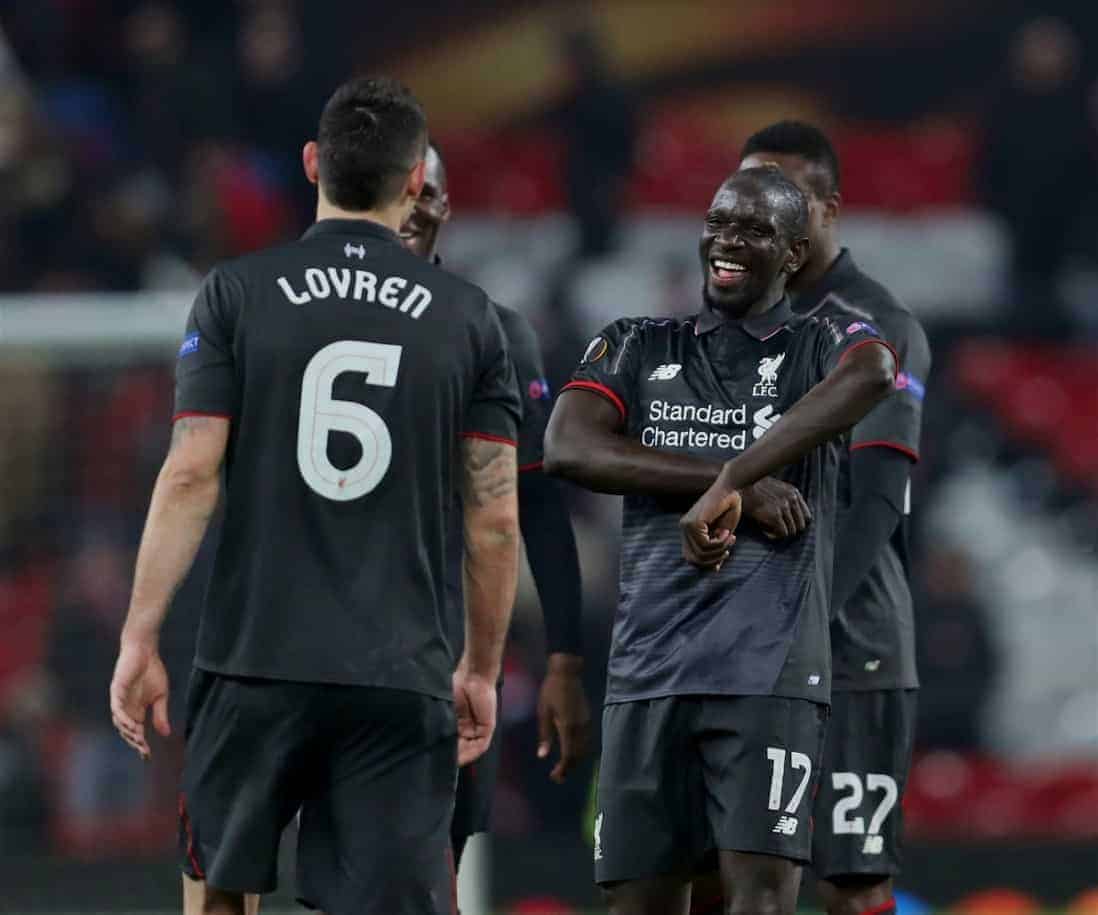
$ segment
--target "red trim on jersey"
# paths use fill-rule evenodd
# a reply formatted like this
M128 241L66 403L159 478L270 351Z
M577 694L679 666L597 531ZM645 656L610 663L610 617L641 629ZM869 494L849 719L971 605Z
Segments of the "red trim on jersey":
M918 463L920 459L918 452L904 445L886 440L872 440L874 441L861 442L851 445L849 450L854 451L866 448L877 447L890 448L903 454Z
M186 837L186 853L195 875L200 879L205 880L205 874L196 857L194 846L194 841L191 823L186 807L185 796L180 792L178 803L178 810L181 824Z
M618 395L610 388L599 383L579 380L581 381L570 381L562 387L561 391L572 389L587 390L600 395L611 402L617 408L624 422L627 416L627 411L624 403Z
M505 444L513 447L517 447L517 441L504 437L491 434L472 431L461 432L461 437L488 441Z
M543 469L543 460L538 460L538 461L523 465L518 466L518 472L522 473L536 471Z
M173 423L181 418L194 417L200 417L217 418L231 420L232 414L216 412L196 411L183 411L175 414L172 418Z
M877 344L886 347L892 354L894 358L894 366L893 381L898 376L900 369L900 359L898 353L892 345L883 339L873 338L863 340L855 344L848 349L844 351L839 360L839 364L853 352L863 346L871 344Z
M886 902L870 908L863 911L860 915L883 915L888 912L894 912L896 907L895 899L891 899Z

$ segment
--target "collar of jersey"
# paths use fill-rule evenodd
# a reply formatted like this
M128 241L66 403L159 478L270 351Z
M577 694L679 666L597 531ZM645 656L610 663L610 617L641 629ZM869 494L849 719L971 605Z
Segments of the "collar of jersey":
M820 279L810 288L795 294L795 304L802 306L798 311L814 311L815 307L821 303L825 297L847 285L852 277L856 276L859 272L848 249L842 248L839 255Z
M333 235L370 238L400 244L400 237L390 229L378 223L365 219L344 219L330 218L317 221L304 233L304 238L310 238L327 235Z
M704 334L723 326L736 326L741 328L744 332L761 341L769 337L783 327L792 318L792 307L788 296L784 296L776 305L765 313L739 321L722 321L710 311L703 311L696 318L695 333L699 335Z

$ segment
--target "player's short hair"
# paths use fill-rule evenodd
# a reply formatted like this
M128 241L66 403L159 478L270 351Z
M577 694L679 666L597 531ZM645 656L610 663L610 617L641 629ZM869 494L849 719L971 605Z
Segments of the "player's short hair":
M761 166L740 170L727 179L726 184L743 181L751 181L769 192L776 192L782 202L782 210L779 220L789 240L807 236L809 220L809 210L807 200L800 188L786 177L777 165L767 164Z
M741 161L751 155L770 153L795 155L817 166L826 178L826 183L818 180L813 182L813 189L821 198L839 192L841 186L840 165L836 151L825 133L814 125L792 120L785 120L773 124L758 131L748 138L741 153Z
M406 173L424 156L427 139L426 119L420 104L407 88L395 80L384 78L356 78L340 86L328 101L321 115L317 139L319 179L328 200L340 208L352 211L372 210L394 201L400 193Z

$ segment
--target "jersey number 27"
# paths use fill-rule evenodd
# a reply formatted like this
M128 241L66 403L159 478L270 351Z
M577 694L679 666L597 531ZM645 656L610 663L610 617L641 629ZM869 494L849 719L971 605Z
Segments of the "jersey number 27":
M395 387L402 351L402 346L362 341L338 341L323 348L308 362L303 376L297 444L298 465L304 481L317 494L334 501L350 501L366 495L379 485L390 466L392 454L392 440L384 420L377 412L362 404L333 398L332 392L335 379L345 371L364 374L366 384L387 387ZM333 430L353 435L361 447L361 457L352 467L341 469L334 466L328 456L328 436Z

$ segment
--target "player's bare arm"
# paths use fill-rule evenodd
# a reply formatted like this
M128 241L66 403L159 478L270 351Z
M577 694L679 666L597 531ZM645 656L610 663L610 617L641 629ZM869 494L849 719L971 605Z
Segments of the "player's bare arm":
M171 600L193 562L219 498L221 469L228 442L229 420L217 417L191 416L179 418L174 424L170 449L156 481L138 555L130 606L121 637L121 647L110 688L111 717L120 734L144 759L151 754L144 730L147 711L152 707L154 727L165 737L171 732L167 714L168 678L158 650L159 634Z
M723 465L719 462L682 454L669 453L645 446L624 434L622 418L617 409L601 396L581 389L565 390L558 399L551 416L545 439L545 472L566 478L592 491L614 494L643 494L670 497L697 497L716 481ZM752 486L745 486L742 494L744 514L756 522L767 536L777 539L798 535L811 520L811 513L799 490L783 481L767 478Z
M689 561L707 568L716 566L719 562L713 555L714 539L709 526L727 513L739 500L739 490L805 455L815 447L836 437L852 427L892 391L897 365L892 349L882 343L875 345L862 345L851 350L836 369L802 398L757 442L736 458L724 464L716 481L681 520L685 555Z
M504 645L517 585L519 536L516 457L513 445L477 438L465 438L462 447L462 483L465 554L463 563L466 616L465 651L454 678L459 730L459 764L464 765L480 756L489 745L496 722L496 683L500 672Z

